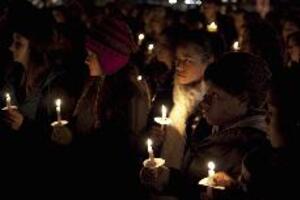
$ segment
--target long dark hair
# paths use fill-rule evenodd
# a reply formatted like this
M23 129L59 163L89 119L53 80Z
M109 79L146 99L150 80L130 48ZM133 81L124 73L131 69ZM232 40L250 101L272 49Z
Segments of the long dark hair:
M29 60L28 64L25 69L25 76L21 84L25 89L26 95L28 95L35 91L42 83L49 71L50 67L49 65L48 54L48 50L46 46L45 48L45 44L44 44L32 39L29 39Z

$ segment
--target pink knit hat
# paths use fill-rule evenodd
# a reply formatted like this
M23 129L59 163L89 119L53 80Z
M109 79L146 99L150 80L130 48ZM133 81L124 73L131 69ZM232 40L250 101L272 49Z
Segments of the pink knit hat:
M131 31L126 23L122 20L115 18L106 18L101 21L101 23L94 28L90 30L90 32L86 38L85 45L87 49L92 51L97 54L100 63L102 67L105 74L110 75L115 73L127 64L129 60L130 54L136 49L136 45L134 41L132 36Z

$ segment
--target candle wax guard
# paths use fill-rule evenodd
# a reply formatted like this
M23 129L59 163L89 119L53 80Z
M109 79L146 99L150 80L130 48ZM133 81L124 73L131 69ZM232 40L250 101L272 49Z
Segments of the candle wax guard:
M147 159L143 162L144 167L153 168L157 168L163 166L165 164L165 160L161 158L154 158L154 162L151 162L149 158Z
M68 124L68 121L64 120L59 121L61 122L57 121L55 121L51 123L51 125L52 127L57 126L62 126Z
M17 109L17 106L12 105L11 104L10 109ZM2 110L5 111L3 110L8 110L8 107L6 106L1 109Z
M200 185L201 185L214 188L214 189L225 190L225 187L223 186L214 185L214 184L210 177L206 177L202 179L197 183Z
M171 123L171 119L169 118L156 117L155 116L154 121L161 125L169 125Z

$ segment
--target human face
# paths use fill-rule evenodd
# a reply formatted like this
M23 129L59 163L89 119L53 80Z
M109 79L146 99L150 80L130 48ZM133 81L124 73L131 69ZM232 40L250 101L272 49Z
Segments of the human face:
M14 61L17 62L21 63L23 66L27 66L29 59L30 52L29 45L29 40L20 34L16 33L13 34L13 39L12 43L9 48L9 49L12 53Z
M211 22L213 20L215 20L219 7L216 4L212 3L204 3L202 6L202 11L208 21Z
M286 41L287 41L288 36L293 33L299 31L299 27L298 27L293 23L288 21L284 23L282 31L282 36L285 42Z
M88 65L90 73L90 76L99 76L103 75L103 72L100 64L99 61L97 54L90 50L87 50L88 55L85 61L86 64Z
M209 64L207 60L206 63L201 56L201 55L197 49L196 45L188 44L187 45L183 45L179 46L176 50L176 80L180 83L178 84L183 84L183 85L192 83L196 81L199 81L203 79L204 72L208 64Z
M223 90L209 81L204 81L204 90L205 94L203 99L201 103L201 107L203 115L206 119L209 124L214 125L224 126L234 122L242 116L247 112L247 105L246 100L241 100L241 97L234 96Z
M300 59L300 47L298 45L297 46L293 40L289 40L287 46L288 53L290 57L291 60L295 62L299 63Z
M163 36L160 36L156 47L156 56L158 61L163 63L167 65L170 69L172 66L172 61L174 57L173 53L172 52L171 48L166 40L167 39Z

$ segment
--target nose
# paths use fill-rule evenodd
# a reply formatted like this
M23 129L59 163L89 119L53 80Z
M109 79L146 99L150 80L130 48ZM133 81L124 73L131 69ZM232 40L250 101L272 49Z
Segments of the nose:
M12 52L14 52L14 48L15 50L13 43L7 48Z
M181 61L177 61L176 67L176 71L180 72L184 71L184 69L183 65Z

